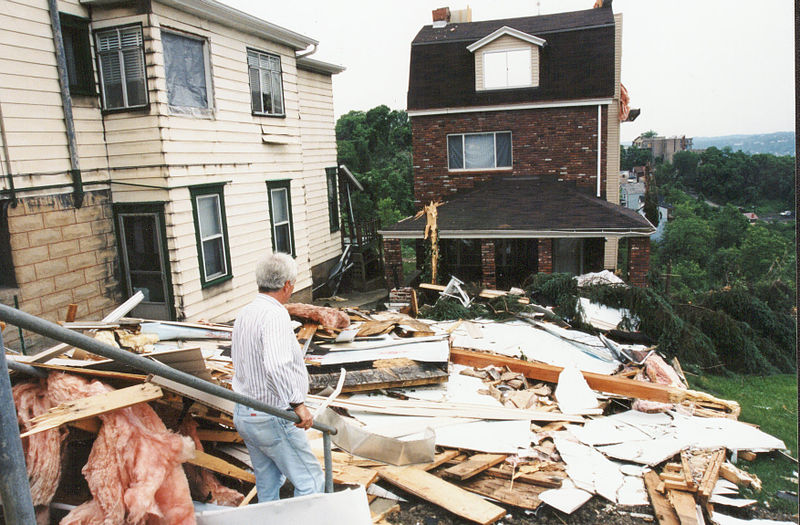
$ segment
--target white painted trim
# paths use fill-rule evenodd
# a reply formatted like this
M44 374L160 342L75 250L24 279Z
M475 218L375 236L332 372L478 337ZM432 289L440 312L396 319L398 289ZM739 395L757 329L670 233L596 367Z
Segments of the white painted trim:
M643 231L628 229L604 229L583 231L579 230L545 230L541 231L531 230L438 230L439 239L454 238L458 239L481 238L503 239L508 238L562 238L631 237L646 237L655 232L655 227L649 230ZM394 231L378 230L378 234L391 239L424 239L424 231Z
M299 51L307 49L310 45L319 45L318 41L290 30L268 22L214 0L157 0L159 3L219 24L239 30L245 33L250 34L291 47ZM81 5L96 6L104 6L119 3L118 0L80 0Z
M497 30L483 38L467 46L467 48L471 53L501 37L507 35L541 47L545 45L546 41L543 39L504 25L503 27Z
M598 113L598 126L597 149L597 192L596 197L600 198L601 194L601 170L602 148L601 150L602 142L602 105L597 105Z
M343 72L346 68L343 66L305 57L298 57L296 61L297 68L323 74L337 74Z
M554 108L605 105L610 105L614 99L599 98L601 99L584 99L572 101L563 101L534 103L512 104L482 106L417 110L406 110L409 117L453 114L483 112Z

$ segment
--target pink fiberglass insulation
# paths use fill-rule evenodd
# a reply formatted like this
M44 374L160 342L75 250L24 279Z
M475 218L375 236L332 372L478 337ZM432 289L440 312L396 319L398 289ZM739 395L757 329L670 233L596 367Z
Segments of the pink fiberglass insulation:
M96 438L87 463L82 470L94 499L79 506L62 519L61 524L140 524L144 525L195 524L194 512L188 484L181 463L192 456L194 447L190 439L168 431L159 417L146 402L99 415L103 423ZM58 404L114 390L102 383L67 374L53 373L48 377L48 393L52 402Z
M349 316L343 311L327 307L323 307L300 303L290 303L285 305L291 316L305 320L319 323L327 328L343 329L348 327L350 323Z
M199 501L234 507L239 505L244 500L244 495L233 489L222 485L216 475L206 469L197 466L186 464L184 467L193 497ZM193 439L196 450L204 451L197 432L197 422L188 414L180 426L180 432Z
M644 374L641 370L637 375L636 379L670 386L678 388L685 388L680 378L673 368L668 364L661 357L656 354L651 354L645 362ZM650 413L657 413L669 411L673 408L673 404L637 399L632 405L632 409L643 412Z
M49 522L49 505L57 489L61 475L61 444L63 437L60 429L49 429L21 439L24 451L33 504L37 507L37 521L44 522ZM48 397L44 381L37 381L18 383L13 387L12 393L17 411L18 422L22 431L30 430L30 419L45 413L53 406Z

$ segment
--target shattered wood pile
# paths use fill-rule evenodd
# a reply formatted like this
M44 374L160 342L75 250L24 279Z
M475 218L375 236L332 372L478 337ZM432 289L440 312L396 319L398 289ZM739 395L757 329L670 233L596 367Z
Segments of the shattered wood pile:
M506 322L483 320L434 322L391 311L380 312L287 305L296 326L298 344L305 349L312 393L307 400L317 419L337 429L332 473L335 484L366 487L374 523L399 509L400 492L423 499L473 523L496 523L511 507L534 511L544 504L568 515L596 495L621 508L648 505L659 524L729 523L717 509L755 505L755 501L735 497L739 487L761 488L758 479L733 465L737 457L787 448L781 441L737 420L739 404L689 389L676 361L670 366L652 347L620 344L608 338L574 330L547 309L535 304ZM33 496L41 521L67 513L60 523L85 523L104 520L116 523L203 523L205 513L223 506L244 509L257 501L250 457L232 423L233 403L159 377L147 377L114 362L62 345L34 356L7 356L48 372L47 379L32 379L14 371L12 379ZM229 388L233 372L230 354L231 325L153 321L125 318L123 314L97 322L64 323L104 341ZM308 434L322 464L322 435L312 430ZM492 300L504 293L493 291L483 294ZM89 485L77 482L81 471ZM604 317L606 329L617 328Z

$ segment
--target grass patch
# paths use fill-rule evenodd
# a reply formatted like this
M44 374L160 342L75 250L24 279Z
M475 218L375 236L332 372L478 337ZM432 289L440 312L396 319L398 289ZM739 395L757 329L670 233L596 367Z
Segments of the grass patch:
M739 420L757 425L764 431L783 440L793 457L797 459L798 449L798 391L797 376L789 374L761 376L730 375L726 377L707 375L702 376L688 375L690 387L711 393L721 398L734 400L740 403L742 410ZM798 510L797 501L790 501L774 497L777 490L797 491L797 485L785 478L797 477L793 473L798 471L798 464L779 454L759 454L754 462L739 461L737 466L758 476L762 480L763 486L761 493L752 493L743 489L742 494L755 499L775 510L796 514Z

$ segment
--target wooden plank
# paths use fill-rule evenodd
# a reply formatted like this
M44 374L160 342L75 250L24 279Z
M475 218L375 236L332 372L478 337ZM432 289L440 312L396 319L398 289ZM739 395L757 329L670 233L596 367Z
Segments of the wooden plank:
M340 484L347 484L351 485L356 484L364 486L365 488L372 484L378 476L378 473L372 470L351 465L334 464L332 471L334 482Z
M719 468L719 474L725 479L739 485L751 486L755 491L760 491L762 485L760 479L754 474L748 473L725 461Z
M726 453L724 448L715 452L708 464L700 483L698 491L700 498L702 504L707 504L719 477L719 470L726 458Z
M680 525L699 525L696 503L693 495L687 492L679 490L669 490L667 494L670 501L678 517Z
M252 483L255 483L255 476L253 473L240 468L222 459L199 450L195 450L195 456L187 461L187 463L208 469L217 473Z
M443 473L446 477L450 477L462 480L468 479L504 461L508 455L500 454L475 454L460 464L444 469Z
M680 525L677 514L668 499L661 493L657 489L660 482L659 476L652 470L645 473L644 480L653 510L659 525Z
M248 493L239 505L239 507L243 507L249 504L256 495L257 493L257 486L254 485L253 487Z
M420 469L401 467L386 466L377 469L381 478L414 495L441 507L459 516L483 525L494 523L506 514L505 509L487 501L479 496L471 494L465 490Z
M72 303L67 306L69 307L68 308L67 313L65 317L65 322L71 323L71 322L75 321L75 319L77 312L78 307L77 303Z
M415 465L410 466L413 468L416 468L427 471L430 471L455 458L461 453L457 450L449 450L438 454L435 454L433 462Z
M512 488L511 482L495 478L488 477L476 478L460 484L460 486L467 490L493 499L502 503L525 509L534 510L540 506L541 502L538 496L547 489L544 487L537 487L533 485L523 484L514 484Z
M237 431L214 430L210 429L197 429L198 438L202 441L211 442L242 443L243 440Z
M346 393L391 388L439 384L448 381L449 374L438 365L434 363L413 362L404 366L400 366L381 368L372 368L361 370L348 370L345 379L345 383L342 391ZM333 372L314 372L313 367L309 373L310 391L318 391L328 386L334 387L339 379L339 371Z
M531 473L514 473L514 483L524 483L536 485L549 488L561 488L565 475L560 475L545 471L538 471ZM502 479L510 480L512 476L511 469L491 468L485 471L485 475Z
M89 397L79 399L53 407L45 413L30 420L33 426L27 431L21 434L20 437L26 437L42 431L58 427L69 422L92 417L126 407L160 398L163 394L160 388L149 383L137 385Z
M123 380L140 383L146 380L147 376L143 374L100 370L57 365L52 365L44 363L29 363L34 367L43 369L56 370L72 373L78 375L83 375L95 377L101 377L107 379L112 379Z
M678 403L688 400L713 400L730 409L732 413L738 413L739 407L737 402L717 399L707 393L670 387L665 385L588 372L581 372L592 390L622 395L628 397L670 403ZM505 356L452 347L450 353L450 359L453 363L482 368L489 365L507 367L512 371L522 373L528 378L554 383L558 383L558 376L564 368L542 363L525 361Z

